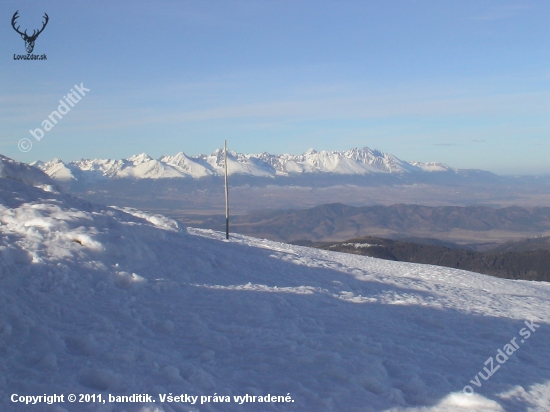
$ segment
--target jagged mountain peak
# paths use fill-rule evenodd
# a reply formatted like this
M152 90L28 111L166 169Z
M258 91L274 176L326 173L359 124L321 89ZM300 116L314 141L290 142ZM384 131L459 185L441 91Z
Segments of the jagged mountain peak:
M140 153L142 154L134 155L132 156L125 160L127 160L135 164L136 165L152 161L153 160L155 160L147 154L145 153Z

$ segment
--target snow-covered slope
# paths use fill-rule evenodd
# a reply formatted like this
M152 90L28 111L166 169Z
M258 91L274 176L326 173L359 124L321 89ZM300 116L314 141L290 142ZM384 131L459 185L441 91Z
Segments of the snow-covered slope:
M550 411L549 284L499 279L473 273L425 265L399 263L300 247L236 235L226 242L222 233L186 228L167 218L135 210L104 207L37 187L33 179L24 180L11 171L11 178L0 178L0 411L93 412L274 411ZM27 405L12 401L47 394L65 395L63 403ZM69 394L99 394L106 403L68 403ZM150 394L149 402L109 403L109 396L129 396L133 394ZM167 402L163 395L185 395L176 402ZM502 365L497 360L498 350L509 351ZM485 369L491 356L494 375L489 377ZM285 402L261 402L267 394ZM195 404L181 402L186 396L197 396ZM526 320L536 322L528 338Z
M0 154L0 178L13 180L21 182L31 186L42 187L51 186L55 183L50 177L36 168L23 163L17 162Z
M432 172L453 172L454 169L439 163L404 162L392 155L366 148L354 149L343 152L316 151L311 149L298 156L286 154L274 155L268 153L254 154L241 154L232 151L228 153L228 174L240 174L259 177L292 176L310 173L348 175L363 175L375 173L389 173L394 174ZM33 164L55 179L62 180L75 180L105 178L171 178L178 177L199 178L212 175L224 175L224 161L223 150L217 149L210 155L188 156L181 152L173 156L163 156L156 161L145 153L121 160L86 159L65 163L57 159L47 162L37 162Z

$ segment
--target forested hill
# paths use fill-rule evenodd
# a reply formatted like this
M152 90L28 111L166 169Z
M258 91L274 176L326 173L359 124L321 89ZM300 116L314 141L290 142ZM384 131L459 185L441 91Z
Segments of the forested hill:
M525 243L534 243L536 242L519 242L515 249L510 242L506 247L507 251L495 250L484 252L435 245L414 243L371 237L363 237L342 242L334 243L313 243L312 246L328 250L356 254L397 261L419 263L455 268L511 279L518 279L542 281L550 281L550 245L547 238L536 243L540 244L539 250L533 247L529 250L517 251Z

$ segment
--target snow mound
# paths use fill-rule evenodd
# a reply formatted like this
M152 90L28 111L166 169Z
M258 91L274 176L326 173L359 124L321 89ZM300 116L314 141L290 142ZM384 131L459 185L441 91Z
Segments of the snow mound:
M152 224L158 228L171 231L178 232L183 228L183 225L175 220L158 214L152 214L148 212L138 210L134 208L126 207L120 208L115 206L111 206L112 208L117 209L136 217L143 219Z
M494 401L476 394L470 395L466 395L462 393L454 393L449 395L436 405L431 407L420 407L392 408L387 410L386 412L505 412L501 405Z

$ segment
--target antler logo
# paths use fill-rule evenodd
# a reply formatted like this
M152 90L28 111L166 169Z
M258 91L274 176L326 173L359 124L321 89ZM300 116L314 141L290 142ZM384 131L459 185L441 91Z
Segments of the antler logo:
M11 22L12 26L16 32L20 34L22 38L25 42L25 47L28 54L32 53L34 48L35 42L39 34L43 31L47 24L49 20L48 14L44 13L45 20L41 29L39 30L34 30L32 35L30 37L27 33L26 29L23 33L19 29L20 26L15 26L18 15L18 11L16 11L13 16Z

